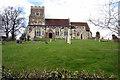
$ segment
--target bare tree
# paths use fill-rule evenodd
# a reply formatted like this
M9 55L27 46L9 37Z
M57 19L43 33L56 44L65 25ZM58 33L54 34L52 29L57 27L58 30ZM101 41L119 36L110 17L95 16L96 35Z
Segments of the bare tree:
M89 22L93 24L97 27L99 27L103 29L108 29L112 31L112 33L118 34L118 32L120 29L120 27L118 25L118 9L117 5L118 7L118 2L114 2L113 0L109 0L109 2L105 4L102 8L102 11L100 10L102 14L98 15L102 17L96 17L96 19L94 18L95 19L91 18L90 17Z
M10 16L10 10L8 9L4 9L4 10L1 15L2 15L2 29L5 33L7 38L9 37L9 34L11 30L10 23L10 19L11 21L9 14Z
M14 39L16 34L16 33L20 32L20 29L25 27L24 20L25 18L19 16L22 15L23 9L20 7L15 8L13 7L8 7L3 10L1 16L2 14L2 29L5 33L7 38L9 37L9 33L11 33L12 37L12 39Z

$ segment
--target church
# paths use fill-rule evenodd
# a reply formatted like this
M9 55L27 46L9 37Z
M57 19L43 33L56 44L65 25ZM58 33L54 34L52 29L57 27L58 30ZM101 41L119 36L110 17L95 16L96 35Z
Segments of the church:
M29 21L27 29L27 34L26 38L30 40L34 40L36 38L67 38L65 37L70 36L72 40L73 39L88 39L92 37L92 32L91 32L89 27L87 23L85 22L70 22L70 21L69 17L68 19L51 19L45 18L45 10L44 6L31 6L31 12L29 17Z

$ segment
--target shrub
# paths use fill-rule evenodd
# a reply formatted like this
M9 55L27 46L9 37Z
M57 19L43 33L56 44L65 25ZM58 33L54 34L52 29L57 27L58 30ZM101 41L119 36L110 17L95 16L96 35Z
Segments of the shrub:
M43 42L48 41L46 39L42 38L35 38L34 41L41 41Z
M9 79L14 80L18 79L16 80L22 80L20 79L25 80L33 79L36 80L64 80L69 79L69 80L73 79L77 80L75 79L79 80L77 79L82 80L117 80L117 78L113 78L113 75L109 75L109 77L105 77L104 72L105 71L98 71L92 74L91 74L87 71L74 71L64 70L66 69L60 70L56 69L55 71L48 71L50 72L45 71L41 73L42 72L40 72L36 69L32 71L28 71L24 70L21 72L16 72L12 69L7 69L3 68L2 75L2 80L7 80Z

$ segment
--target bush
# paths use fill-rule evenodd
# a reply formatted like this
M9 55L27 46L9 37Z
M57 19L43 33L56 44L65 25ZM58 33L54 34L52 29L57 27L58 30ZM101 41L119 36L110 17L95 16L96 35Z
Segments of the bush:
M45 39L41 38L35 38L34 41L47 41Z
M27 44L31 42L29 41L23 41L25 42L21 42Z
M2 80L7 80L9 79L14 80L18 79L16 80L22 80L20 79L25 80L33 79L36 80L64 80L69 79L69 80L73 79L77 80L75 79L79 80L77 79L82 80L118 80L115 78L113 78L113 75L108 76L110 77L105 77L104 72L105 71L98 71L92 74L91 74L87 71L72 71L64 70L66 69L60 70L56 69L55 71L51 71L47 72L47 71L42 72L42 73L37 70L37 69L32 71L28 71L24 70L21 72L16 72L12 69L7 69L3 68L2 75Z
M100 40L100 42L110 42L107 40Z

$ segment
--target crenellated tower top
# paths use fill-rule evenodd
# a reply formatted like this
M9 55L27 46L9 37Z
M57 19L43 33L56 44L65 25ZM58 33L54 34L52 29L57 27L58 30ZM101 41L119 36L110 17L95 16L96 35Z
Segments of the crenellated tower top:
M44 9L44 6L31 6L31 9Z

